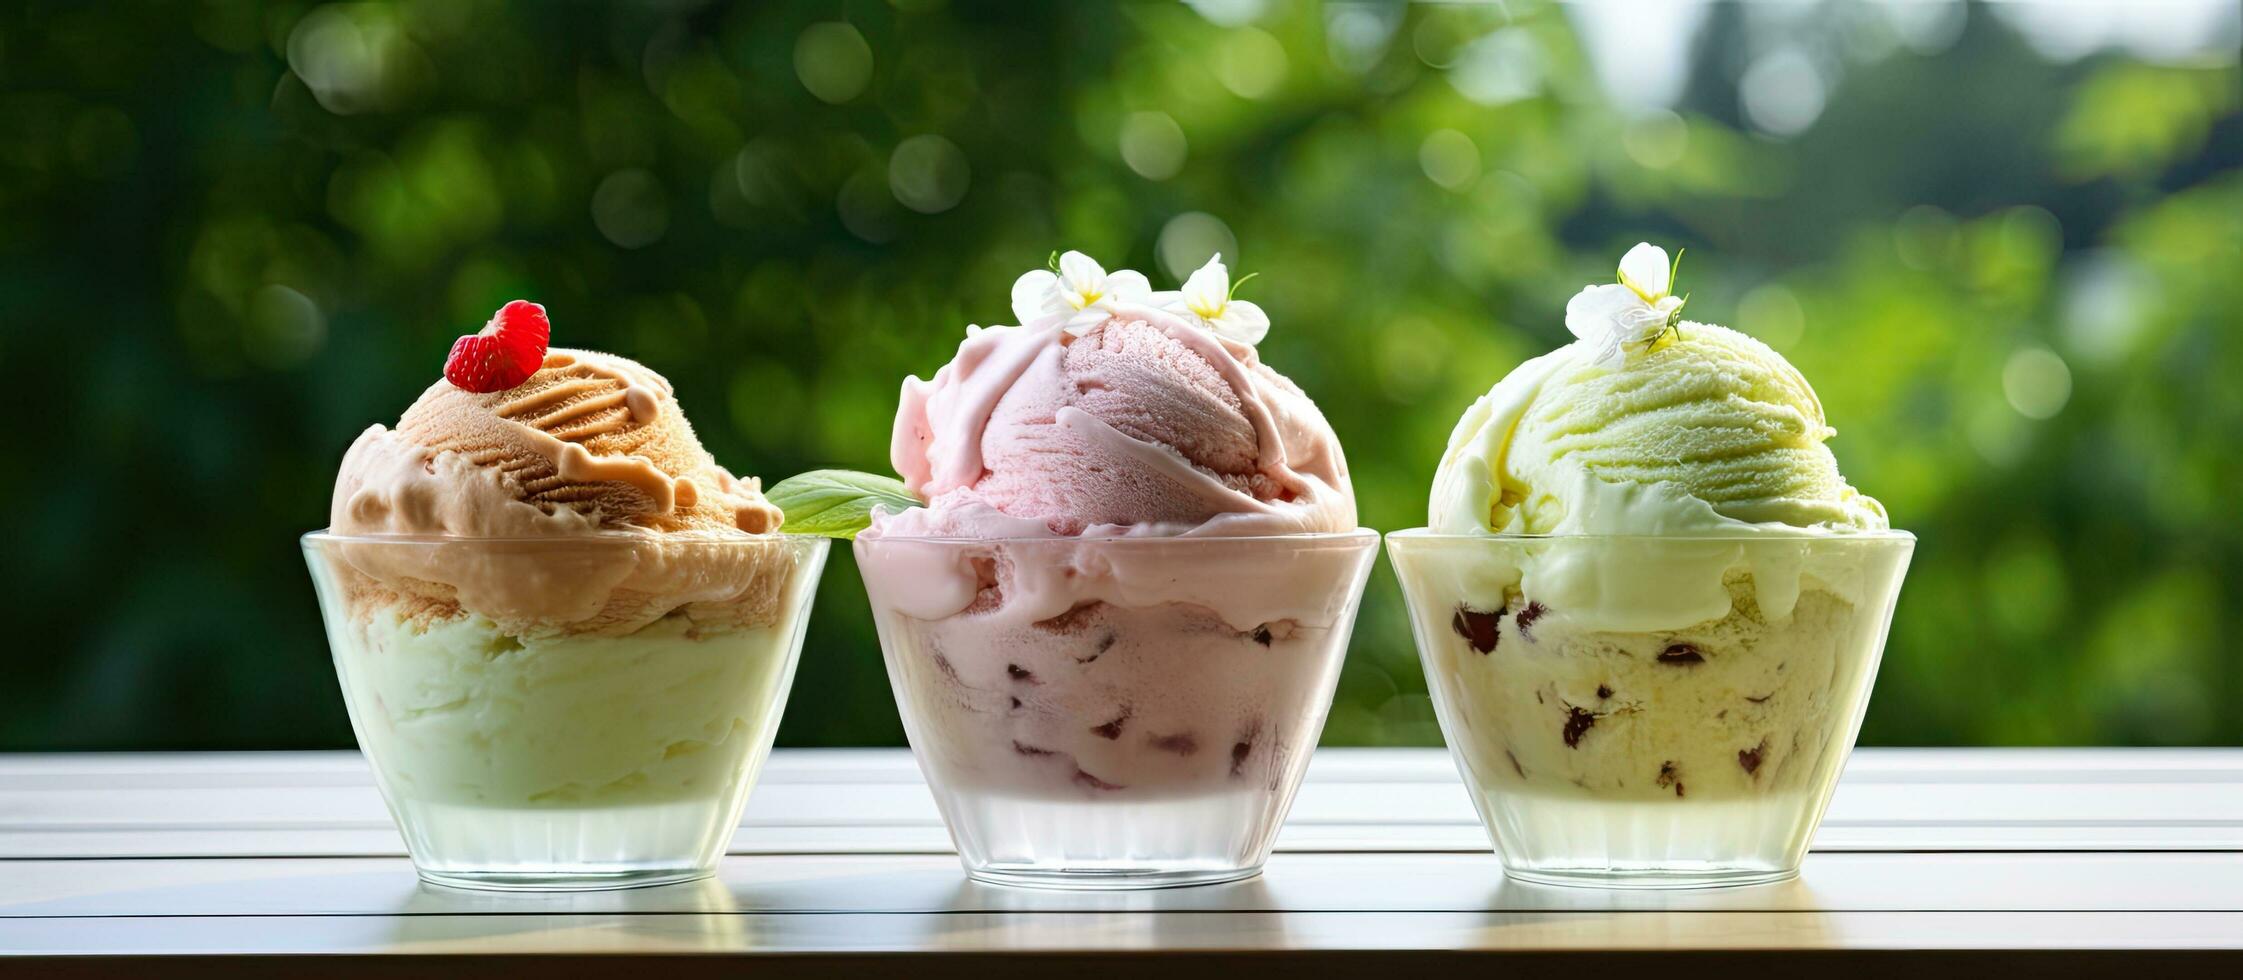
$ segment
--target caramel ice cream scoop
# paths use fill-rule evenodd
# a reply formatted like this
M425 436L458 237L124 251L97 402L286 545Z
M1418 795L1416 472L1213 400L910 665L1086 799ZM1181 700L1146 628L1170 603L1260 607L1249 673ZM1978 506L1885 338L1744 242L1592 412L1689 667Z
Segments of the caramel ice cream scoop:
M790 553L776 544L783 513L764 498L758 480L735 478L703 448L662 376L624 357L555 348L525 382L504 391L477 394L441 380L427 389L391 428L373 425L353 443L340 468L331 509L331 531L341 536L406 536L434 539L427 548L344 547L345 581L360 608L401 607L415 620L436 621L472 612L515 634L624 633L679 611L701 624L742 625L768 621ZM739 539L768 535L775 547L742 550Z
M738 480L704 450L664 378L628 359L587 351L554 349L527 382L503 392L474 393L441 381L427 389L391 430L376 424L361 435L344 458L334 498L330 524L336 533L524 537L616 531L772 531L780 525L780 511L765 500L756 479Z

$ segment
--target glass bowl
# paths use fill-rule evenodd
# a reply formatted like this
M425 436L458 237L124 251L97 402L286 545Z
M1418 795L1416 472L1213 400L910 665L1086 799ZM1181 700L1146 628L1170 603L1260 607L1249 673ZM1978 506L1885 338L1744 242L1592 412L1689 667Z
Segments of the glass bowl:
M336 535L321 531L302 538L354 730L421 877L442 884L475 888L584 889L658 884L706 876L723 852L770 745L790 687L828 541L804 536L609 535L519 540Z
M1142 888L1227 881L1259 873L1321 733L1379 535L1358 532L1256 537L1149 537L977 539L860 536L854 544L908 737L970 876L988 882L1067 888Z
M1509 875L1526 880L1565 884L1672 887L1766 882L1795 875L1858 732L1915 538L1904 532L1706 536L1606 536L1446 535L1419 529L1387 536L1442 730Z

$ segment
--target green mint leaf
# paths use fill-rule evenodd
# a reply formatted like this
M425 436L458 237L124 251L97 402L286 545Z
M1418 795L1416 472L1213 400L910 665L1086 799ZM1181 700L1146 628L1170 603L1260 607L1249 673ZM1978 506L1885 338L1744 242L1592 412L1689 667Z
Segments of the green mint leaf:
M924 505L901 481L886 477L844 470L815 470L793 476L770 487L764 495L785 514L782 532L851 539L870 525L873 506L882 505L891 513Z

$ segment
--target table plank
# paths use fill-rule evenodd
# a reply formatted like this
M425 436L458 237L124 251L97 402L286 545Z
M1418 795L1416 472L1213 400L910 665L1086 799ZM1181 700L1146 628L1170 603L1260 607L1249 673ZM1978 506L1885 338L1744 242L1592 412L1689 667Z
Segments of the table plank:
M2243 848L2243 750L2009 749L1946 750L1865 749L1856 753L1814 845L1824 851L1975 850L2223 850ZM207 856L401 856L405 851L357 753L321 753L47 756L0 756L0 859ZM729 849L731 853L947 853L951 844L914 763L903 750L785 750L774 754ZM1484 832L1443 749L1323 749L1319 751L1278 844L1279 851L1478 851L1487 848Z
M421 884L401 858L210 859L11 862L0 882L0 919L180 915L213 916L683 913L936 914L1019 912L1666 912L1670 911L1835 912L2243 912L2243 853L1982 853L1814 854L1796 881L1764 886L1684 890L1604 890L1535 885L1507 879L1493 854L1287 854L1275 856L1264 876L1239 883L1160 891L1074 892L993 887L966 880L952 855L785 855L728 857L711 880L655 888L567 893L469 891Z
M1098 953L1207 950L1256 952L1378 950L1607 952L1611 951L2048 950L2234 950L2243 931L2243 913L1952 913L1884 912L1626 914L1426 912L1398 913L1214 913L1147 916L1016 912L938 916L715 914L433 915L396 918L333 916L0 920L0 948L28 955L67 956L93 951L154 956L184 954L219 955L253 948L266 955L317 955L325 973L331 957L344 954L621 954L732 953L765 957L792 952L992 952L1017 968L1024 952ZM923 977L939 960L923 965L890 964ZM1346 961L1316 958L1312 977ZM229 957L227 975L239 975L247 961ZM1841 961L1814 959L1818 977ZM1669 960L1651 965L1669 973L1680 965ZM2145 961L2131 955L2122 962L2138 969ZM618 964L598 965L611 976ZM1394 961L1381 958L1388 977Z

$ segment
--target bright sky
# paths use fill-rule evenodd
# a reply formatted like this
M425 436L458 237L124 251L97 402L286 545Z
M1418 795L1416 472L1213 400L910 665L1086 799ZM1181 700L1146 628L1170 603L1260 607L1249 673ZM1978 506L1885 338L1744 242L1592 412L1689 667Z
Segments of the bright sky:
M2113 46L2148 61L2184 64L2233 64L2243 43L2243 7L2231 0L2017 0L1993 4L1992 11L2048 57L2070 61ZM1645 111L1673 105L1685 81L1689 44L1705 18L1711 0L1586 0L1566 6L1614 104ZM1746 7L1755 59L1743 78L1747 112L1755 124L1776 133L1795 132L1811 121L1840 68L1826 52L1809 52L1796 43L1798 21L1830 10L1810 0L1757 0ZM1904 47L1930 52L1951 43L1961 23L1961 0L1888 0L1863 5L1860 12L1881 16L1888 31L1867 24L1844 40L1852 50Z

